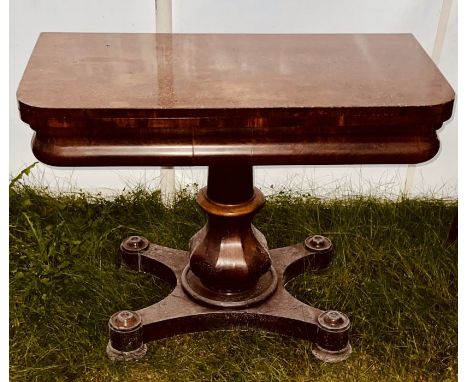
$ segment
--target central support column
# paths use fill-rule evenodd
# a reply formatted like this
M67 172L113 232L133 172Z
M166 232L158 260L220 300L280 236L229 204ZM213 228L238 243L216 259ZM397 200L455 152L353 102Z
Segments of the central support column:
M262 301L271 295L276 288L277 281L276 272L271 266L271 260L265 237L252 224L253 215L263 206L265 200L263 194L253 186L253 171L251 166L210 166L208 174L208 186L202 189L197 196L197 202L207 214L208 220L205 226L193 236L190 242L190 262L182 277L182 285L187 293L197 300L209 305L233 308L242 308Z
M210 166L208 170L207 195L211 201L225 205L231 205L244 203L250 200L254 196L253 177L253 170L252 166Z

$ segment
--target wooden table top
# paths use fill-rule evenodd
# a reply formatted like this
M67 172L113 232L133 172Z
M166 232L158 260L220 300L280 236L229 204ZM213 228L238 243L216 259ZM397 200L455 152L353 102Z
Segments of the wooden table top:
M210 34L131 34L43 33L36 44L17 93L21 116L36 132L35 152L47 163L59 165L172 165L209 164L219 160L236 160L254 164L321 163L410 163L428 159L439 149L435 131L452 113L454 91L413 36L408 34L254 35ZM400 144L385 154L382 144L392 142Z

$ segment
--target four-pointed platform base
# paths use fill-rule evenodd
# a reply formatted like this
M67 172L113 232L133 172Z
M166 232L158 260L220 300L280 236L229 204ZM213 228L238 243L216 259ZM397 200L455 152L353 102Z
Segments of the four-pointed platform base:
M107 351L112 360L134 360L144 356L147 342L185 333L236 328L257 328L308 340L314 344L313 355L326 362L340 361L348 357L351 351L348 339L350 321L345 315L336 311L322 311L302 303L289 294L284 286L290 279L306 271L318 271L327 268L331 261L333 246L330 240L320 235L308 237L303 244L269 250L265 236L252 225L253 215L263 206L265 199L261 191L253 186L253 166L210 166L208 172L208 186L200 190L197 197L197 202L207 215L207 224L190 239L190 251L181 251L152 244L144 237L132 236L122 242L120 249L123 261L131 269L151 274L169 282L175 288L166 298L153 305L135 312L124 311L114 314L109 321L110 340Z
M186 288L189 259L189 252L164 247L149 243L145 238L133 236L124 241L121 246L122 261L131 269L151 274L168 282L174 286L173 291L162 301L135 312L124 311L114 314L109 321L110 340L107 351L112 360L136 360L145 355L147 342L185 333L238 328L256 328L308 340L313 344L312 352L319 359L326 362L336 362L346 359L352 351L347 338L350 326L349 319L342 313L335 311L322 311L301 302L289 294L284 286L292 278L306 271L318 271L327 268L331 262L332 249L331 242L325 237L316 235L309 238L302 244L270 250L272 264L271 273L267 273L267 277L272 274L276 281L264 294L264 298L252 299L251 303L236 305L236 301L247 301L233 292L228 299L228 307L216 306L207 299L194 298Z

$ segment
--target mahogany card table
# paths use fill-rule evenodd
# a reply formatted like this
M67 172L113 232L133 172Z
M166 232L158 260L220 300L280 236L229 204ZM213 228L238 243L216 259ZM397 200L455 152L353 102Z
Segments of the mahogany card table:
M253 215L264 205L264 194L253 185L252 168L256 165L406 164L427 161L439 151L437 131L452 114L455 93L412 34L333 34L299 35L43 33L39 37L17 92L21 117L35 132L32 144L34 155L41 161L52 166L208 166L208 185L198 193L197 201L208 217L206 225L190 239L188 251L162 247L141 236L131 236L120 243L122 262L132 269L154 275L171 283L175 287L165 299L141 310L116 312L110 319L108 353L113 360L137 360L145 354L147 342L175 335L198 331L252 327L310 340L314 356L325 361L341 361L352 353L349 341L350 319L339 311L323 311L300 302L289 294L283 285L305 271L317 272L328 267L332 259L333 245L329 239L318 234L306 238L304 242L283 248L269 249L265 237L252 224Z

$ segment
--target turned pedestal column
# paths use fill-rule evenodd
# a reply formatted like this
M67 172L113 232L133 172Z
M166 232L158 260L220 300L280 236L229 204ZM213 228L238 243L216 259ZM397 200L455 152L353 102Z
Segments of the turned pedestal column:
M252 221L254 215L263 205L265 201L262 192L253 186L252 166L210 166L208 174L208 186L198 192L197 202L207 215L207 224L190 239L190 262L183 274L182 283L185 291L195 299L209 305L224 307L245 307L259 302L273 293L277 283L276 273L271 267L271 260L266 240L262 233L253 226Z

